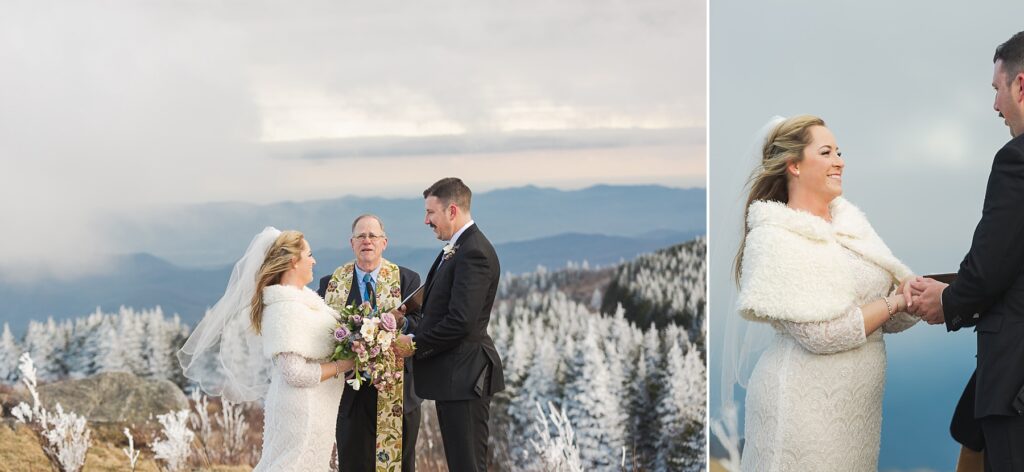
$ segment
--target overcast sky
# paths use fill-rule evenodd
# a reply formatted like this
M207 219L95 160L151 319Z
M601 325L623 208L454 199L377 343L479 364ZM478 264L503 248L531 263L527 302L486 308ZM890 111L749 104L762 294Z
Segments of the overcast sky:
M995 47L1023 28L1024 3L1018 1L936 2L919 0L901 1L820 2L816 0L712 1L710 16L710 263L712 358L719 358L723 321L734 314L734 288L730 267L738 245L745 194L742 187L756 161L750 151L754 134L774 115L816 114L824 118L834 133L846 163L843 182L845 196L862 209L890 248L917 273L954 272L968 249L973 229L979 219L986 180L994 154L1010 137L1008 129L992 109L992 58ZM921 367L933 367L962 385L970 373L975 339L971 333L948 335L939 327L916 326L910 333L888 338L890 361L889 390L919 383L926 386ZM955 403L959 389L924 402L933 392L916 391L904 410L887 408L883 434L882 468L915 466L890 457L918 458L885 439L912 440L911 434L927 433L916 447L942 452L940 461L955 450L947 434L949 402ZM915 203L912 209L900 208L906 201Z
M0 257L7 269L29 262L37 268L58 260L62 271L86 259L82 247L108 253L101 229L91 223L101 213L145 212L154 206L213 201L264 202L336 197L346 194L412 196L441 176L460 175L477 191L527 184L576 189L597 183L654 183L678 187L705 186L705 2L698 0L518 2L503 4L457 0L430 2L91 2L3 1L0 10L0 151L5 177L0 196L5 231Z

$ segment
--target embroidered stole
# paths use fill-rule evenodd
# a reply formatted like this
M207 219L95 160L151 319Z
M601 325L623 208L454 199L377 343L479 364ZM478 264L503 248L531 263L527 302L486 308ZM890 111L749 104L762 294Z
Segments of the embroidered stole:
M402 373L390 395L378 390L376 425L376 471L391 472L401 472L401 466L403 441L402 434L404 383L404 359L396 356L396 363L393 367L393 371ZM386 313L398 307L402 300L401 284L399 267L387 260L382 260L382 266L378 274L376 286L376 303L379 313ZM355 277L355 262L349 262L335 271L329 283L324 297L327 304L339 312L346 306Z

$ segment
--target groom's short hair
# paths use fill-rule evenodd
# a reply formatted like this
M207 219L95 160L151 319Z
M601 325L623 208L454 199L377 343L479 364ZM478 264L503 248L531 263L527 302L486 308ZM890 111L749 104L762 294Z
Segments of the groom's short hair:
M1008 83L1012 83L1013 80L1019 73L1024 72L1024 31L1017 33L1008 40L1000 45L996 48L993 60L994 63L1002 60L1003 64L1003 70L1006 71Z
M472 193L468 186L463 183L461 179L453 177L448 177L439 180L426 189L423 193L424 199L434 196L445 205L447 205L454 202L460 209L467 212L470 211Z

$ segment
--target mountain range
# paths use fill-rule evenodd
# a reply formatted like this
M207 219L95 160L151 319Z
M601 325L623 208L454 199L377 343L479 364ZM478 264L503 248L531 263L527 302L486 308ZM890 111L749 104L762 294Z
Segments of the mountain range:
M176 313L193 326L224 291L233 263L254 234L265 225L302 229L314 246L318 263L313 273L319 279L353 257L347 239L352 218L370 210L384 218L390 244L384 256L425 276L441 245L421 222L422 198L397 199L345 197L339 199L257 205L234 203L215 203L170 209L133 219L110 219L111 230L129 253L112 256L101 273L69 279L44 279L14 284L0 283L0 323L8 322L16 333L22 332L29 319L64 318L86 315L99 307L110 312L122 305L141 308L159 305L168 313ZM705 233L705 195L703 189L677 189L654 186L604 186L572 191L525 187L483 193L473 199L473 217L496 246L504 273L524 273L540 267L559 268L570 262L588 262L592 267L615 264L658 249L690 240Z

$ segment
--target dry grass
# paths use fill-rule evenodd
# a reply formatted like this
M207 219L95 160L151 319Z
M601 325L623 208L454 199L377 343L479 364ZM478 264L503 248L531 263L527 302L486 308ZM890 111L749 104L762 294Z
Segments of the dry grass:
M0 422L0 472L47 472L51 469L35 435L29 428L22 424L15 424L12 419L6 418ZM122 432L124 426L115 424L90 424L92 444L87 454L84 470L89 472L96 471L115 471L122 472L130 469L129 460L122 450L127 447L127 439ZM139 472L160 472L149 447L150 443L159 429L159 425L148 424L132 428L136 450L142 450L136 469ZM239 472L252 470L252 465L226 465L205 463L194 455L192 463L194 470L222 472ZM259 434L258 427L255 434Z

